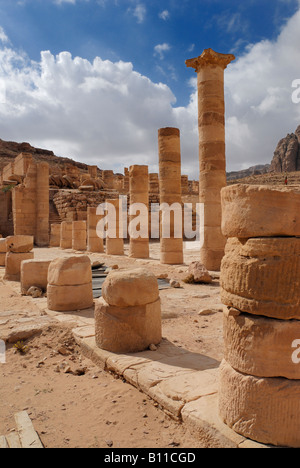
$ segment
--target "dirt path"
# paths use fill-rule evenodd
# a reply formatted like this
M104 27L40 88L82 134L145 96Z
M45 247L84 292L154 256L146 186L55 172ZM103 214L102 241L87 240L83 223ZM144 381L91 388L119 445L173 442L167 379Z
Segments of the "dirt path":
M22 354L10 344L6 351L6 364L0 364L0 435L9 433L14 427L14 413L24 410L28 412L45 448L106 447L123 448L170 448L174 447L195 448L202 446L201 441L191 434L179 423L169 418L159 406L142 393L121 379L96 367L92 362L82 357L77 346L74 342L69 326L56 323L49 323L41 334L25 341L26 353ZM179 289L168 289L161 292L163 315L163 335L177 346L221 360L222 356L222 313L220 313L219 284L216 280L212 285L184 285ZM2 283L0 270L0 330L8 332L14 328L16 322L25 324L40 320L40 310L31 299L22 297L15 283ZM198 315L199 309L214 308L215 314L207 316ZM185 269L181 273L177 268L167 273L181 279ZM132 261L124 259L118 264L122 268L132 265ZM151 270L162 270L161 266L154 263L148 265ZM46 253L40 250L35 257L43 257ZM57 252L52 252L48 248L47 253L57 257Z

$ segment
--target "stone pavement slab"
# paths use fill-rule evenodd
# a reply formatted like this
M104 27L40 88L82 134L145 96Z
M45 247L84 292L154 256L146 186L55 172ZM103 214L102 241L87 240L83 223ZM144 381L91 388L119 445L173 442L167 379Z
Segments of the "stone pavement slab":
M217 448L268 448L268 446L251 441L237 434L221 421L218 415L218 377L219 363L214 359L176 347L165 338L156 351L149 351L133 354L115 354L98 348L92 333L92 327L87 327L86 334L83 326L73 330L74 337L81 348L83 354L104 370L115 372L159 404L162 410L175 419L181 421L198 437L205 441L208 447Z

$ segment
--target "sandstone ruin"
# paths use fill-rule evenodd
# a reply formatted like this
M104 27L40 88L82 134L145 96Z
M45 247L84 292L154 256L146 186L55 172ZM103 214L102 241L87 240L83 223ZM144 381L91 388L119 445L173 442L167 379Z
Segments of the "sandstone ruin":
M220 383L219 408L222 419L238 433L265 444L294 447L300 447L299 433L299 380L300 376L296 362L292 358L293 344L297 336L298 322L300 315L299 277L300 271L300 245L298 219L295 209L299 192L297 188L292 188L279 190L272 187L246 187L235 186L222 189L223 219L223 233L228 236L225 255L222 261L221 272L221 298L226 308L224 312L224 338L225 344L224 359L220 369Z
M130 247L129 256L135 258L149 258L149 181L148 166L138 166L137 165L129 167L130 205L130 210L136 204L142 204L145 211L143 212L138 211L138 218L135 214L131 214L130 219L131 224L136 218L139 222L139 231L146 230L146 232L141 232L139 236L135 237L129 233L130 241Z
M48 282L47 293L48 309L56 311L69 311L86 309L93 306L92 278L91 263L88 256L82 256L80 257L73 257L59 258L51 262L48 271Z
M186 65L195 69L198 79L198 104L200 181L191 181L182 172L180 129L172 127L158 128L158 173L150 173L146 165L128 165L122 174L65 160L60 163L49 153L49 160L36 160L37 152L29 145L16 146L17 156L2 167L0 178L0 265L4 283L17 284L19 295L30 296L33 287L41 292L33 298L44 300L43 314L76 324L72 334L87 355L132 383L160 405L166 413L182 421L191 421L193 428L209 441L218 433L216 445L235 445L237 440L246 445L247 440L277 446L300 447L299 369L294 360L294 348L299 365L300 302L299 287L300 263L300 185L280 186L233 184L226 187L224 76L224 71L234 57L206 49L201 56L187 61ZM181 327L187 315L185 307L191 296L201 305L204 298L210 299L209 308L200 310L193 318L193 352L163 337L163 313L160 287L169 289L167 301L171 310L164 316L167 320L180 309ZM218 315L217 294L224 305L222 362L198 351L206 325L199 323L200 318ZM192 251L187 265L186 231L187 213L181 210L188 202L193 226L197 226L196 204L202 205L200 228L201 251ZM159 205L157 237L154 231L153 205ZM296 138L291 137L286 152L293 151L297 165ZM48 247L49 258L34 258L39 249ZM113 213L113 232L101 223ZM186 273L182 283L168 276L171 271L174 275ZM158 259L150 258L153 245L158 246ZM133 262L130 267L118 267L125 258ZM149 365L150 371L138 374L143 365ZM174 287L182 293L178 305L175 293ZM217 404L218 415L208 420ZM198 293L205 284L209 295ZM283 169L291 166L280 160Z
M200 178L199 187L200 201L204 206L201 222L202 245L200 259L208 270L219 270L222 258L224 254L225 238L221 231L221 203L220 192L222 188L226 186L225 130L224 72L227 67L235 58L232 54L219 54L210 49L206 49L201 56L186 61L186 65L195 69L197 74L198 92L198 110Z
M181 218L181 206L182 200L181 196L182 192L181 185L181 160L180 137L180 133L179 129L173 128L164 128L159 130L158 136L159 140L159 170L160 192L160 202L169 206L175 204L172 218L169 209L162 209L161 216L161 264L179 264L183 263L183 251L182 228L180 232L176 232L178 225L178 211ZM169 228L171 230L165 234L164 230Z
M143 269L136 269L126 272L113 272L109 274L103 286L102 295L103 297L96 302L95 313L95 324L96 342L99 347L105 350L117 353L133 353L146 350L151 344L158 345L162 339L161 320L161 308L157 281L154 275Z

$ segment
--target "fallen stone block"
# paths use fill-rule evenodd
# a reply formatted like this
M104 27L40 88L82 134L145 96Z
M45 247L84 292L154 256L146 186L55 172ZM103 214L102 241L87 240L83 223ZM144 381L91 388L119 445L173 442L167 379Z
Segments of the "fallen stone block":
M202 263L198 261L197 261L190 263L187 273L188 277L192 276L193 282L196 283L203 283L208 284L212 282L212 278L208 271Z
M150 344L159 344L162 338L161 325L161 304L159 299L152 303L129 307L111 306L102 298L96 301L95 314L95 325L96 343L100 348L111 352L120 353L139 352L147 349Z
M62 312L68 312L68 311L88 309L88 308L93 307L94 299L93 297L92 282L91 283L78 285L60 286L48 284L47 291L47 299L48 309L55 311Z
M48 283L52 285L61 286L73 286L86 284L92 282L92 275L91 262L88 256L84 255L77 257L68 257L58 258L52 261L49 267L48 274Z
M6 256L5 265L5 274L4 279L10 281L20 281L21 271L21 265L24 260L31 260L35 257L33 252L23 253L19 253L7 252Z
M154 274L143 268L136 269L123 271L116 271L110 272L102 288L102 296L109 305L120 307L131 307L149 304L155 302L159 297L159 291L157 279Z
M22 262L21 267L21 294L26 295L30 287L34 286L46 291L48 282L48 271L51 261L39 260L33 259L35 260L26 260Z
M15 235L17 236L10 236L6 238L6 246L7 252L20 253L27 253L32 251L34 244L34 240L33 236L19 235Z

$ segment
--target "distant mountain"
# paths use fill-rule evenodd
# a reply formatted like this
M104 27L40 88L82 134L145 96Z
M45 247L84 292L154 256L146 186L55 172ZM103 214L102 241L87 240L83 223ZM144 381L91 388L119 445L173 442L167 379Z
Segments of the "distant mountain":
M12 142L0 140L0 171L6 165L13 161L20 153L30 153L36 161L44 161L48 162L51 167L58 169L59 167L63 168L65 164L69 164L77 167L83 171L88 171L88 165L81 163L75 161L71 159L57 156L51 151L44 149L36 148L25 142L21 143Z
M227 181L232 181L252 176L264 174L268 173L270 169L270 164L265 164L267 165L256 165L244 170L236 171L227 173Z
M273 159L271 163L270 172L280 173L281 172L291 172L300 171L300 126L299 126L294 133L289 134L284 138L280 140L275 150Z

